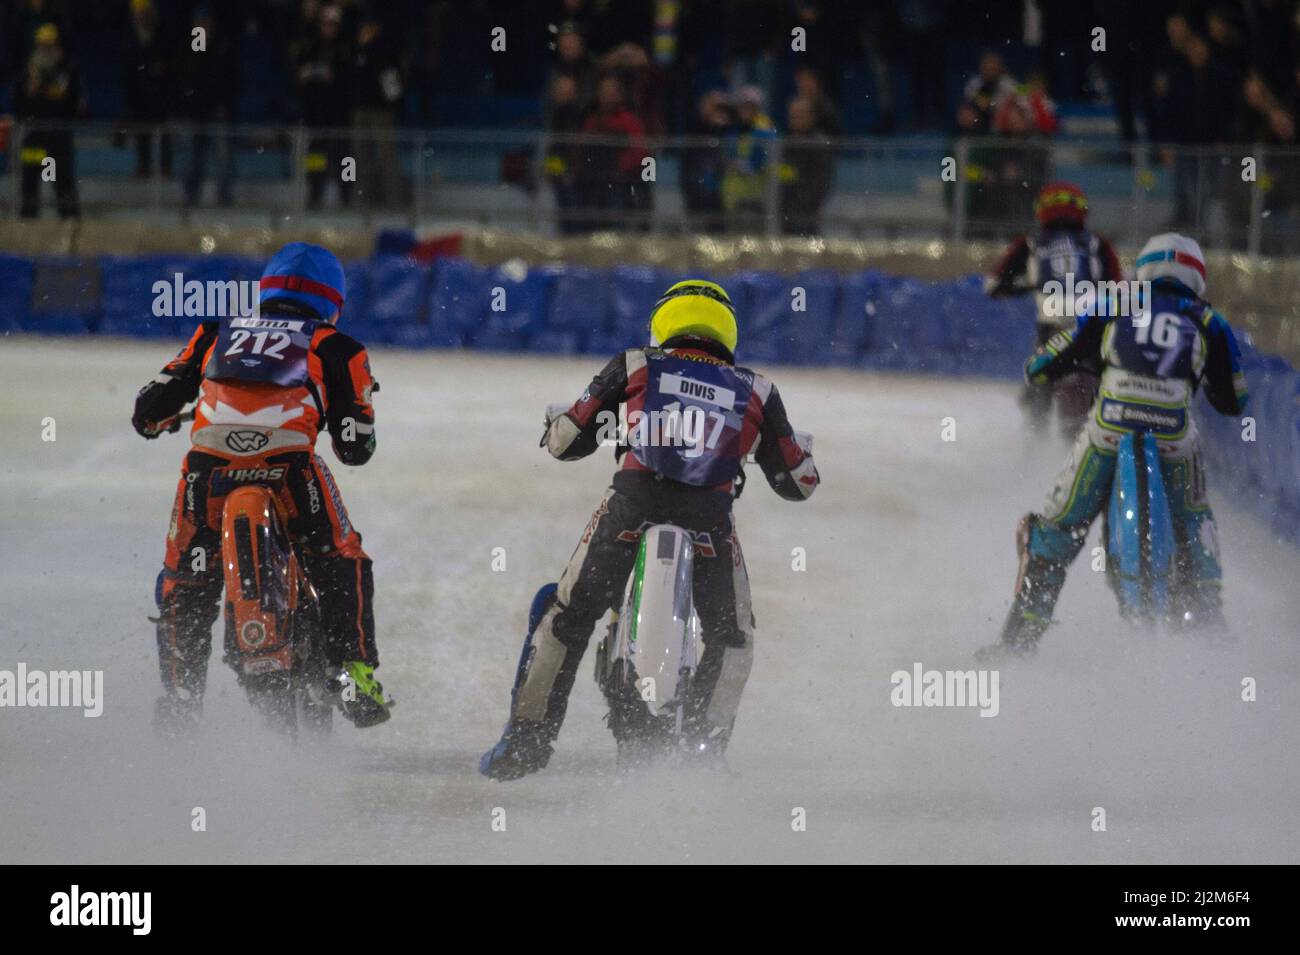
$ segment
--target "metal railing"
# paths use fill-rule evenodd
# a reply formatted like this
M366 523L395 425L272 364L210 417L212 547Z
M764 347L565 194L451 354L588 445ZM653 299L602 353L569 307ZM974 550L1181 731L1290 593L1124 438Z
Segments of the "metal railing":
M62 215L157 222L253 224L271 228L315 218L368 224L477 225L524 229L556 235L608 230L657 233L798 234L861 238L1000 238L1031 227L1033 194L1050 179L1076 180L1090 195L1093 228L1119 241L1136 242L1167 227L1189 230L1208 248L1282 254L1300 252L1300 150L1260 146L1185 147L1042 139L915 139L752 137L737 135L628 138L539 131L408 130L382 127L311 129L301 126L15 124L1 153L0 216Z

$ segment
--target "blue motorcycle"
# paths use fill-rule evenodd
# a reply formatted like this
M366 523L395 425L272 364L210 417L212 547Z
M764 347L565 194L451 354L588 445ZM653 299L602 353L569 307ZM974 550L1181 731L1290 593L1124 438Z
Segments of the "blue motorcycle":
M1167 619L1171 613L1176 565L1176 539L1155 437L1138 431L1125 434L1119 444L1117 462L1105 519L1105 534L1108 578L1125 619L1148 623Z

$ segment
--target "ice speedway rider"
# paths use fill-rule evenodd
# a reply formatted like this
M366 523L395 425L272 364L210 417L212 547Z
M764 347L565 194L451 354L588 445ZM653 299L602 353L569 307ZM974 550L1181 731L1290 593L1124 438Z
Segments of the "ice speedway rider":
M1035 197L1034 212L1040 230L1035 234L1015 237L984 280L984 290L991 298L1034 293L1038 307L1036 342L1041 347L1056 333L1074 326L1076 315L1051 315L1043 289L1048 282L1086 282L1117 282L1123 278L1119 259L1110 241L1087 230L1088 201L1085 192L1069 182L1051 182ZM1096 378L1090 372L1077 370L1054 386L1027 383L1020 399L1036 428L1045 427L1055 394L1062 428L1072 439L1083 421L1096 390Z
M270 259L259 282L259 317L294 320L291 332L251 334L231 318L203 320L183 350L137 396L131 424L145 438L156 438L159 426L197 398L189 450L179 480L157 592L157 643L164 692L157 704L156 718L162 728L182 728L200 717L214 622L219 614L223 580L220 552L221 514L225 496L244 480L273 486L287 509L289 534L300 543L307 575L319 592L325 650L336 689L351 681L356 691L339 695L344 715L361 727L385 721L389 715L382 688L373 675L378 661L374 631L372 566L327 465L314 449L319 431L328 428L335 454L346 465L364 465L377 446L371 392L377 389L364 346L334 327L346 295L345 274L337 258L323 247L297 242L284 246ZM192 559L200 547L205 559Z
M1137 280L1150 283L1150 301L1130 316L1081 315L1075 329L1057 333L1026 362L1025 375L1029 382L1049 382L1081 364L1101 370L1100 392L1041 513L1026 515L1018 529L1020 564L1012 605L999 642L983 652L986 658L1033 650L1049 623L1070 564L1084 544L1088 529L1108 500L1121 436L1139 429L1155 437L1177 542L1175 616L1186 627L1222 627L1218 546L1191 402L1200 385L1215 410L1228 416L1242 413L1248 397L1237 341L1226 319L1203 298L1206 288L1204 256L1195 240L1170 232L1149 239L1136 261Z
M686 705L686 731L695 751L722 758L752 662L754 630L749 583L731 512L745 457L752 451L770 486L783 498L796 502L810 497L820 480L812 458L797 444L778 390L767 378L734 363L738 327L732 303L722 287L701 279L675 283L656 304L649 323L653 345L629 349L610 361L567 412L550 422L541 442L554 457L567 462L590 456L600 444L602 426L626 402L629 422L669 408L686 385L715 395L725 425L717 440L689 450L675 442L647 440L647 430L631 427L619 470L591 518L521 659L509 721L501 741L483 757L481 771L496 779L513 779L544 768L551 756L580 663L597 621L619 598L631 572L643 529L657 523L672 523L690 531L696 540L695 600L704 646Z

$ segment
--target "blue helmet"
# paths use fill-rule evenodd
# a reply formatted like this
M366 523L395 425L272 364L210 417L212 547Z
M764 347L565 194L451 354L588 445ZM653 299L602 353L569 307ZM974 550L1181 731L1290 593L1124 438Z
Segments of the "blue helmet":
M323 247L302 242L293 242L282 247L269 261L260 279L259 308L275 300L288 301L309 308L322 320L331 321L346 299L346 282L343 267L333 253Z

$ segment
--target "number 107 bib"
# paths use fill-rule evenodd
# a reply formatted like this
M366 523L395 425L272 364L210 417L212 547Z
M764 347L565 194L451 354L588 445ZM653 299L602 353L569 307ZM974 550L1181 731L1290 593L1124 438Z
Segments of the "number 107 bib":
M642 465L671 479L691 485L710 487L726 483L738 477L743 456L741 441L745 414L753 383L734 368L687 361L669 356L650 356L647 362L648 381L642 410L628 412L629 442L632 453Z

